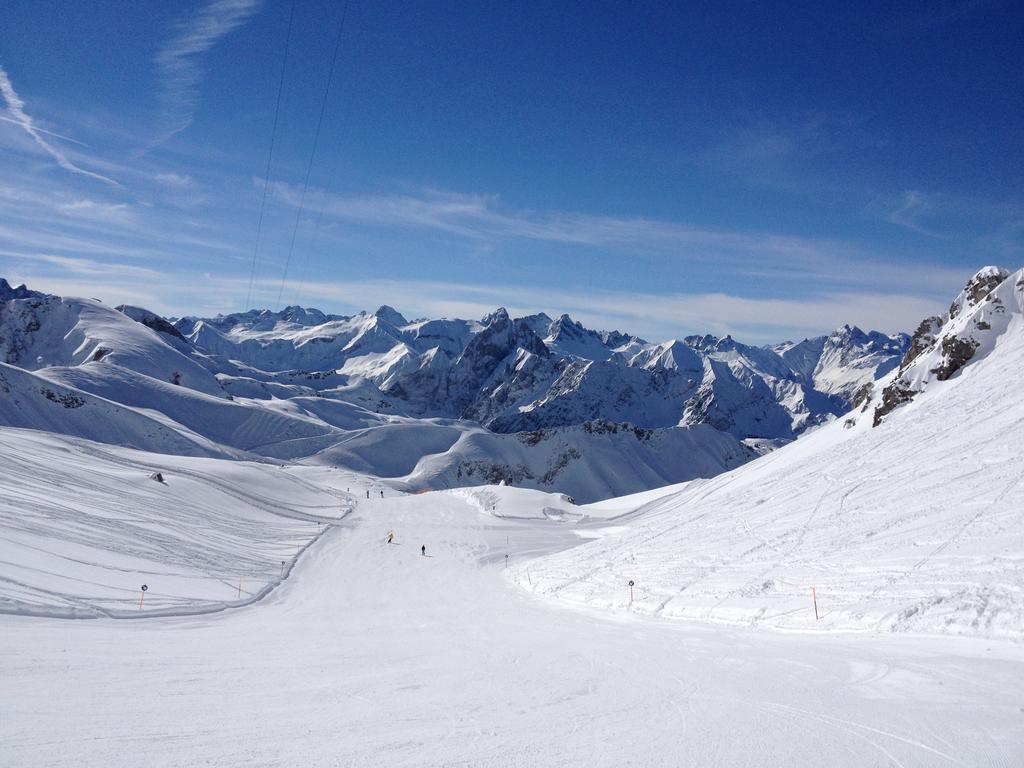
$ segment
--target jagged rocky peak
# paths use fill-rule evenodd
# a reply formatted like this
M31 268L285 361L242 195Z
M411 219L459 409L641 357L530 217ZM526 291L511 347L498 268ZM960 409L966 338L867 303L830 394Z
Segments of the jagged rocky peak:
M834 330L828 337L828 341L836 345L841 345L860 342L868 336L856 325L845 324Z
M505 307L500 307L481 318L481 323L485 328L493 325L497 323L502 323L509 322L510 318L508 311Z
M611 331L599 331L598 334L603 343L611 349L617 349L630 344L647 344L648 342L636 336L621 332L616 329Z
M1008 329L1011 317L1024 312L1024 269L1011 276L1008 270L989 266L978 271L968 282L952 304L948 318L930 317L921 323L911 340L909 349L903 359L897 376L882 392L874 413L874 426L878 426L888 414L923 391L931 381L944 381L950 379L970 363L988 354L994 348L996 338Z
M560 314L556 320L548 331L548 338L554 341L563 338L577 339L587 336L598 336L595 332L584 328L582 323L575 321L566 314Z
M383 321L397 328L407 325L409 323L404 316L392 307L387 305L382 305L374 312L374 316Z
M900 364L901 373L907 369L916 358L933 347L937 336L941 330L945 319L940 316L932 316L922 321L912 336L906 353Z
M12 288L8 281L4 278L0 278L0 301L5 301L32 298L45 298L46 294L28 289L24 284Z
M695 349L706 352L711 351L718 345L720 339L712 334L705 334L703 335L691 335L687 336L683 339L683 343Z
M501 307L484 317L482 321L485 327L471 339L464 352L462 357L484 355L490 357L504 357L518 347L537 354L546 355L548 351L543 342L523 318L513 321L505 308Z
M962 312L976 306L986 299L992 291L1006 279L1010 273L1007 269L995 266L986 266L979 270L966 284L964 288L950 306L949 315L950 319L954 319Z
M280 320L304 326L320 325L328 320L328 316L320 310L313 308L305 308L298 305L288 306L280 313Z
M123 304L114 308L119 312L159 333L165 334L187 343L187 340L180 330L163 317L143 308L130 305Z
M520 321L526 324L541 338L548 337L550 328L554 322L550 316L543 312L521 317Z

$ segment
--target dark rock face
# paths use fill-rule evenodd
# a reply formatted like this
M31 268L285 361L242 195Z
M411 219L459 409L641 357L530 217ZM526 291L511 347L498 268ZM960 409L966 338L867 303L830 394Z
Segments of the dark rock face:
M979 344L972 339L965 339L951 335L942 341L942 350L944 359L942 364L930 370L936 375L938 380L943 381L948 379L965 365L973 356Z
M851 402L851 410L855 410L868 402L869 401L874 388L873 382L867 382L855 394L853 399Z
M46 297L46 294L40 292L27 289L26 285L21 285L13 289L6 279L0 278L0 302L4 302L12 300L35 298L40 299Z
M954 301L949 312L950 319L955 318L963 308L975 306L985 299L1009 274L1008 270L996 268L987 268L978 272L966 285L964 289L966 307L961 306L960 301Z
M883 418L899 406L912 400L916 392L903 386L898 379L883 390L881 402L875 409L873 421L873 426L876 427L881 423Z
M189 343L187 338L183 335L179 329L162 317L153 313L135 308L131 308L125 305L116 306L117 310L157 332L171 336L185 343Z
M924 319L911 337L910 345L900 364L901 372L905 371L916 358L933 347L937 335L941 329L944 322L943 318L938 315Z

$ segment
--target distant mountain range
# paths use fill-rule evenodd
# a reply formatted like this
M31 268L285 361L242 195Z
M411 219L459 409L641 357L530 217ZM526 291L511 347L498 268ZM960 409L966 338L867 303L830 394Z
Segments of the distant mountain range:
M34 427L29 411L41 417L55 404L82 401L107 414L100 422L64 414L45 417L47 428L100 440L167 452L257 456L346 466L396 479L411 488L462 485L499 480L597 498L715 474L850 411L858 394L898 369L912 345L908 334L888 335L845 326L825 336L763 348L709 335L652 343L624 332L590 330L566 315L553 319L544 314L514 318L502 307L480 319L407 319L390 306L351 316L329 315L315 309L256 310L212 318L165 318L142 308L48 295L0 280L0 362L24 372L7 371L6 381L20 381L22 408L0 407L0 424Z
M216 357L218 378L227 393L249 397L282 397L282 374L298 371L328 373L373 386L380 410L413 416L467 419L502 433L578 425L595 418L653 429L706 424L739 438L791 439L806 428L846 413L857 390L896 368L909 346L908 334L887 335L845 326L828 335L769 347L748 346L728 337L696 336L654 344L627 333L594 331L564 315L554 320L543 314L513 319L503 307L479 320L407 320L392 307L384 306L373 313L350 316L327 315L315 309L289 307L279 313L263 310L210 318L185 317L176 321L172 327L197 350ZM311 385L314 390L333 389L338 382L317 379L328 386ZM125 307L136 319L146 312Z

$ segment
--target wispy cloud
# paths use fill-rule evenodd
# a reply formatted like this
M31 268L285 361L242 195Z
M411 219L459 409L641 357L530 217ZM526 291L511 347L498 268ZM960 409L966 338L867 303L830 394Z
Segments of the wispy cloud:
M33 125L35 131L41 134L54 137L84 147L89 146L83 142L69 136L42 128L37 125ZM17 125L22 126L22 122L13 118L0 115L0 122L5 122Z
M134 209L126 203L110 203L86 199L79 199L58 205L58 210L66 215L78 218L97 220L105 222L125 222L134 218Z
M924 224L923 220L935 214L935 206L928 196L918 190L905 190L901 195L886 217L889 222L926 236L938 238L944 237Z
M932 265L895 266L879 255L851 243L776 233L706 228L653 218L604 216L570 212L540 213L533 211L511 210L501 205L498 196L426 190L418 194L366 196L339 196L320 190L312 193L322 201L324 215L362 225L385 227L417 227L441 231L484 243L515 239L612 249L633 254L647 254L683 258L695 264L713 265L721 272L748 278L781 277L802 283L830 283L872 285L897 284L908 279L923 289L936 288L943 290L960 280L960 271ZM275 195L288 205L298 205L298 189L279 182L273 186ZM855 270L849 269L852 262L860 266Z
M89 277L141 278L151 280L158 279L164 276L162 272L137 265L96 260L77 257L69 257L46 253L23 253L0 250L0 255L10 257L36 266L45 265L56 267L64 274Z
M769 233L750 234L705 228L651 218L602 216L569 212L547 214L503 209L497 196L426 190L417 195L341 196L322 191L314 193L322 199L324 215L370 225L425 227L476 239L519 238L558 243L607 247L621 246L676 249L681 246L741 249L759 253L787 254L804 258L821 256L826 249L834 252L844 247L839 244ZM285 183L275 183L274 188L276 196L287 204L297 205L299 191Z
M35 126L33 119L24 111L24 103L15 90L5 69L0 65L0 93L3 97L11 116L9 121L18 125L46 152L64 169L83 176L95 179L114 186L120 186L115 180L97 173L82 168L72 162L65 154L45 140L42 135L43 131Z
M198 98L198 87L203 75L201 59L220 39L248 20L255 11L261 0L214 0L178 26L176 33L157 54L156 62L162 77L162 91L163 123L154 144L163 143L191 125Z
M154 181L162 185L178 189L185 189L190 188L193 184L193 180L191 176L186 174L180 174L173 172L156 173L153 177Z

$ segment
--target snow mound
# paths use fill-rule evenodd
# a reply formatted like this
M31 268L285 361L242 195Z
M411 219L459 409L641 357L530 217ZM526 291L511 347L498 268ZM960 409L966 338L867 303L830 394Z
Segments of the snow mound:
M565 494L547 493L529 489L508 487L504 485L490 485L472 488L459 488L446 492L468 503L484 514L500 518L516 519L565 520L579 520L582 516L581 508L576 506L572 497Z

